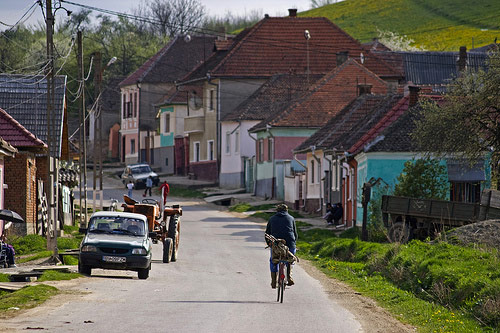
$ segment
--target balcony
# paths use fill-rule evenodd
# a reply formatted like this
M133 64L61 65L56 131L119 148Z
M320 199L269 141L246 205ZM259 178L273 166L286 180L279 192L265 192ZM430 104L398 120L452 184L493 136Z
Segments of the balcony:
M199 116L195 117L186 117L184 120L184 132L187 133L195 133L204 132L205 130L205 117L203 116Z

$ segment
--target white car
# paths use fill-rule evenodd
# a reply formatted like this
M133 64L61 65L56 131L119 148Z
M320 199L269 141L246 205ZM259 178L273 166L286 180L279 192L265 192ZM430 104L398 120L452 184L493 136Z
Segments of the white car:
M144 188L146 183L146 179L151 175L153 182L153 186L158 186L159 182L159 176L151 168L148 164L137 164L127 165L124 170L121 176L122 181L125 186L131 180L134 184L134 188L138 189L139 188Z

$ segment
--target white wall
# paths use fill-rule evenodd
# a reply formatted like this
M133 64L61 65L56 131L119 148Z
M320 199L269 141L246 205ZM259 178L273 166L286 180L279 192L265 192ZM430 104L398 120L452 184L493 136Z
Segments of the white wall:
M221 131L221 173L235 173L242 172L243 168L242 163L242 157L244 156L249 158L255 155L255 141L250 138L248 134L248 129L249 129L258 123L258 121L242 121L240 126L234 133L233 131L238 127L239 123L235 122L222 122ZM226 132L233 132L230 136L230 154L226 153ZM239 148L237 152L235 150L235 134L237 130L239 133Z

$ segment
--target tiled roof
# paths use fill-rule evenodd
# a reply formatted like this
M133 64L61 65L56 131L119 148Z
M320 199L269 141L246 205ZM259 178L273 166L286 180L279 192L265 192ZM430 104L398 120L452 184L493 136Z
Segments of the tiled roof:
M4 110L0 108L0 131L2 138L15 147L21 148L22 147L47 147L47 145L24 127Z
M435 86L442 85L447 85L454 79L458 77L459 72L457 62L459 56L459 52L397 52L375 51L374 53L384 60L394 68L403 71L406 82L411 82L416 85L431 85ZM484 68L488 58L488 54L477 52L467 52L467 67L473 69Z
M120 87L129 85L133 85L139 82L152 83L157 83L174 82L179 80L201 63L208 59L213 52L215 37L209 36L192 36L190 41L186 42L183 36L177 36L124 80L120 83Z
M211 76L266 77L278 73L287 73L291 71L298 73L306 73L308 68L310 73L325 74L337 66L337 53L348 51L349 57L357 59L363 58L365 66L381 77L400 77L398 73L376 56L366 49L356 40L326 18L322 17L266 17L253 26L239 42L235 42L231 50L217 66L211 72ZM305 29L309 31L311 36L309 42L304 38Z
M281 112L289 106L302 99L303 95L307 93L308 87L321 78L323 75L310 75L308 79L306 75L282 74L278 74L273 76L267 81L247 99L221 120L226 121L251 120L261 120L265 119L271 114L276 114Z
M365 94L358 97L333 117L319 130L294 150L299 151L308 150L312 146L326 150L333 150L341 152L346 151L355 143L397 104L402 99L402 95L377 95Z
M0 74L0 106L11 116L30 132L45 143L47 142L47 79L43 76L36 76L5 74ZM65 102L66 82L66 76L55 76L55 91L54 120L55 126L54 133L57 133L57 143L51 149L53 154L60 157L62 140Z
M354 60L350 59L343 64L320 79L301 100L286 109L282 112L272 114L263 121L252 128L251 131L262 129L269 125L276 127L299 127L320 128L331 118L354 99L358 96L358 84L368 84L372 85L372 93L377 94L387 94L387 83Z
M401 107L400 115L391 119L383 119L379 122L383 124L379 127L379 131L371 133L369 137L364 140L363 144L359 145L358 151L363 148L365 152L413 152L417 151L417 147L411 135L415 127L415 121L417 116L418 104L417 106L410 108ZM429 98L439 102L443 98L440 96L422 96L419 98Z
M207 60L200 64L196 67L189 73L179 80L180 83L185 82L189 82L193 80L206 79L208 74L219 64L234 46L240 41L250 32L249 28L242 30L236 37L227 40L224 48L219 49L215 45L215 52L211 54L211 56L207 58Z

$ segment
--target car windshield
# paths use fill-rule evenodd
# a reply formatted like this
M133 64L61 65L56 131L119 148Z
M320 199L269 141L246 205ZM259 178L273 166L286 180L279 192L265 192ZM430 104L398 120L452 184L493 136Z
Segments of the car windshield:
M151 170L150 166L146 165L142 166L139 166L131 168L131 170L133 174L137 174L150 173L151 171Z
M146 231L146 227L144 221L137 219L124 217L106 216L99 216L91 218L88 229L90 233L117 233L134 235L139 236L144 236Z

